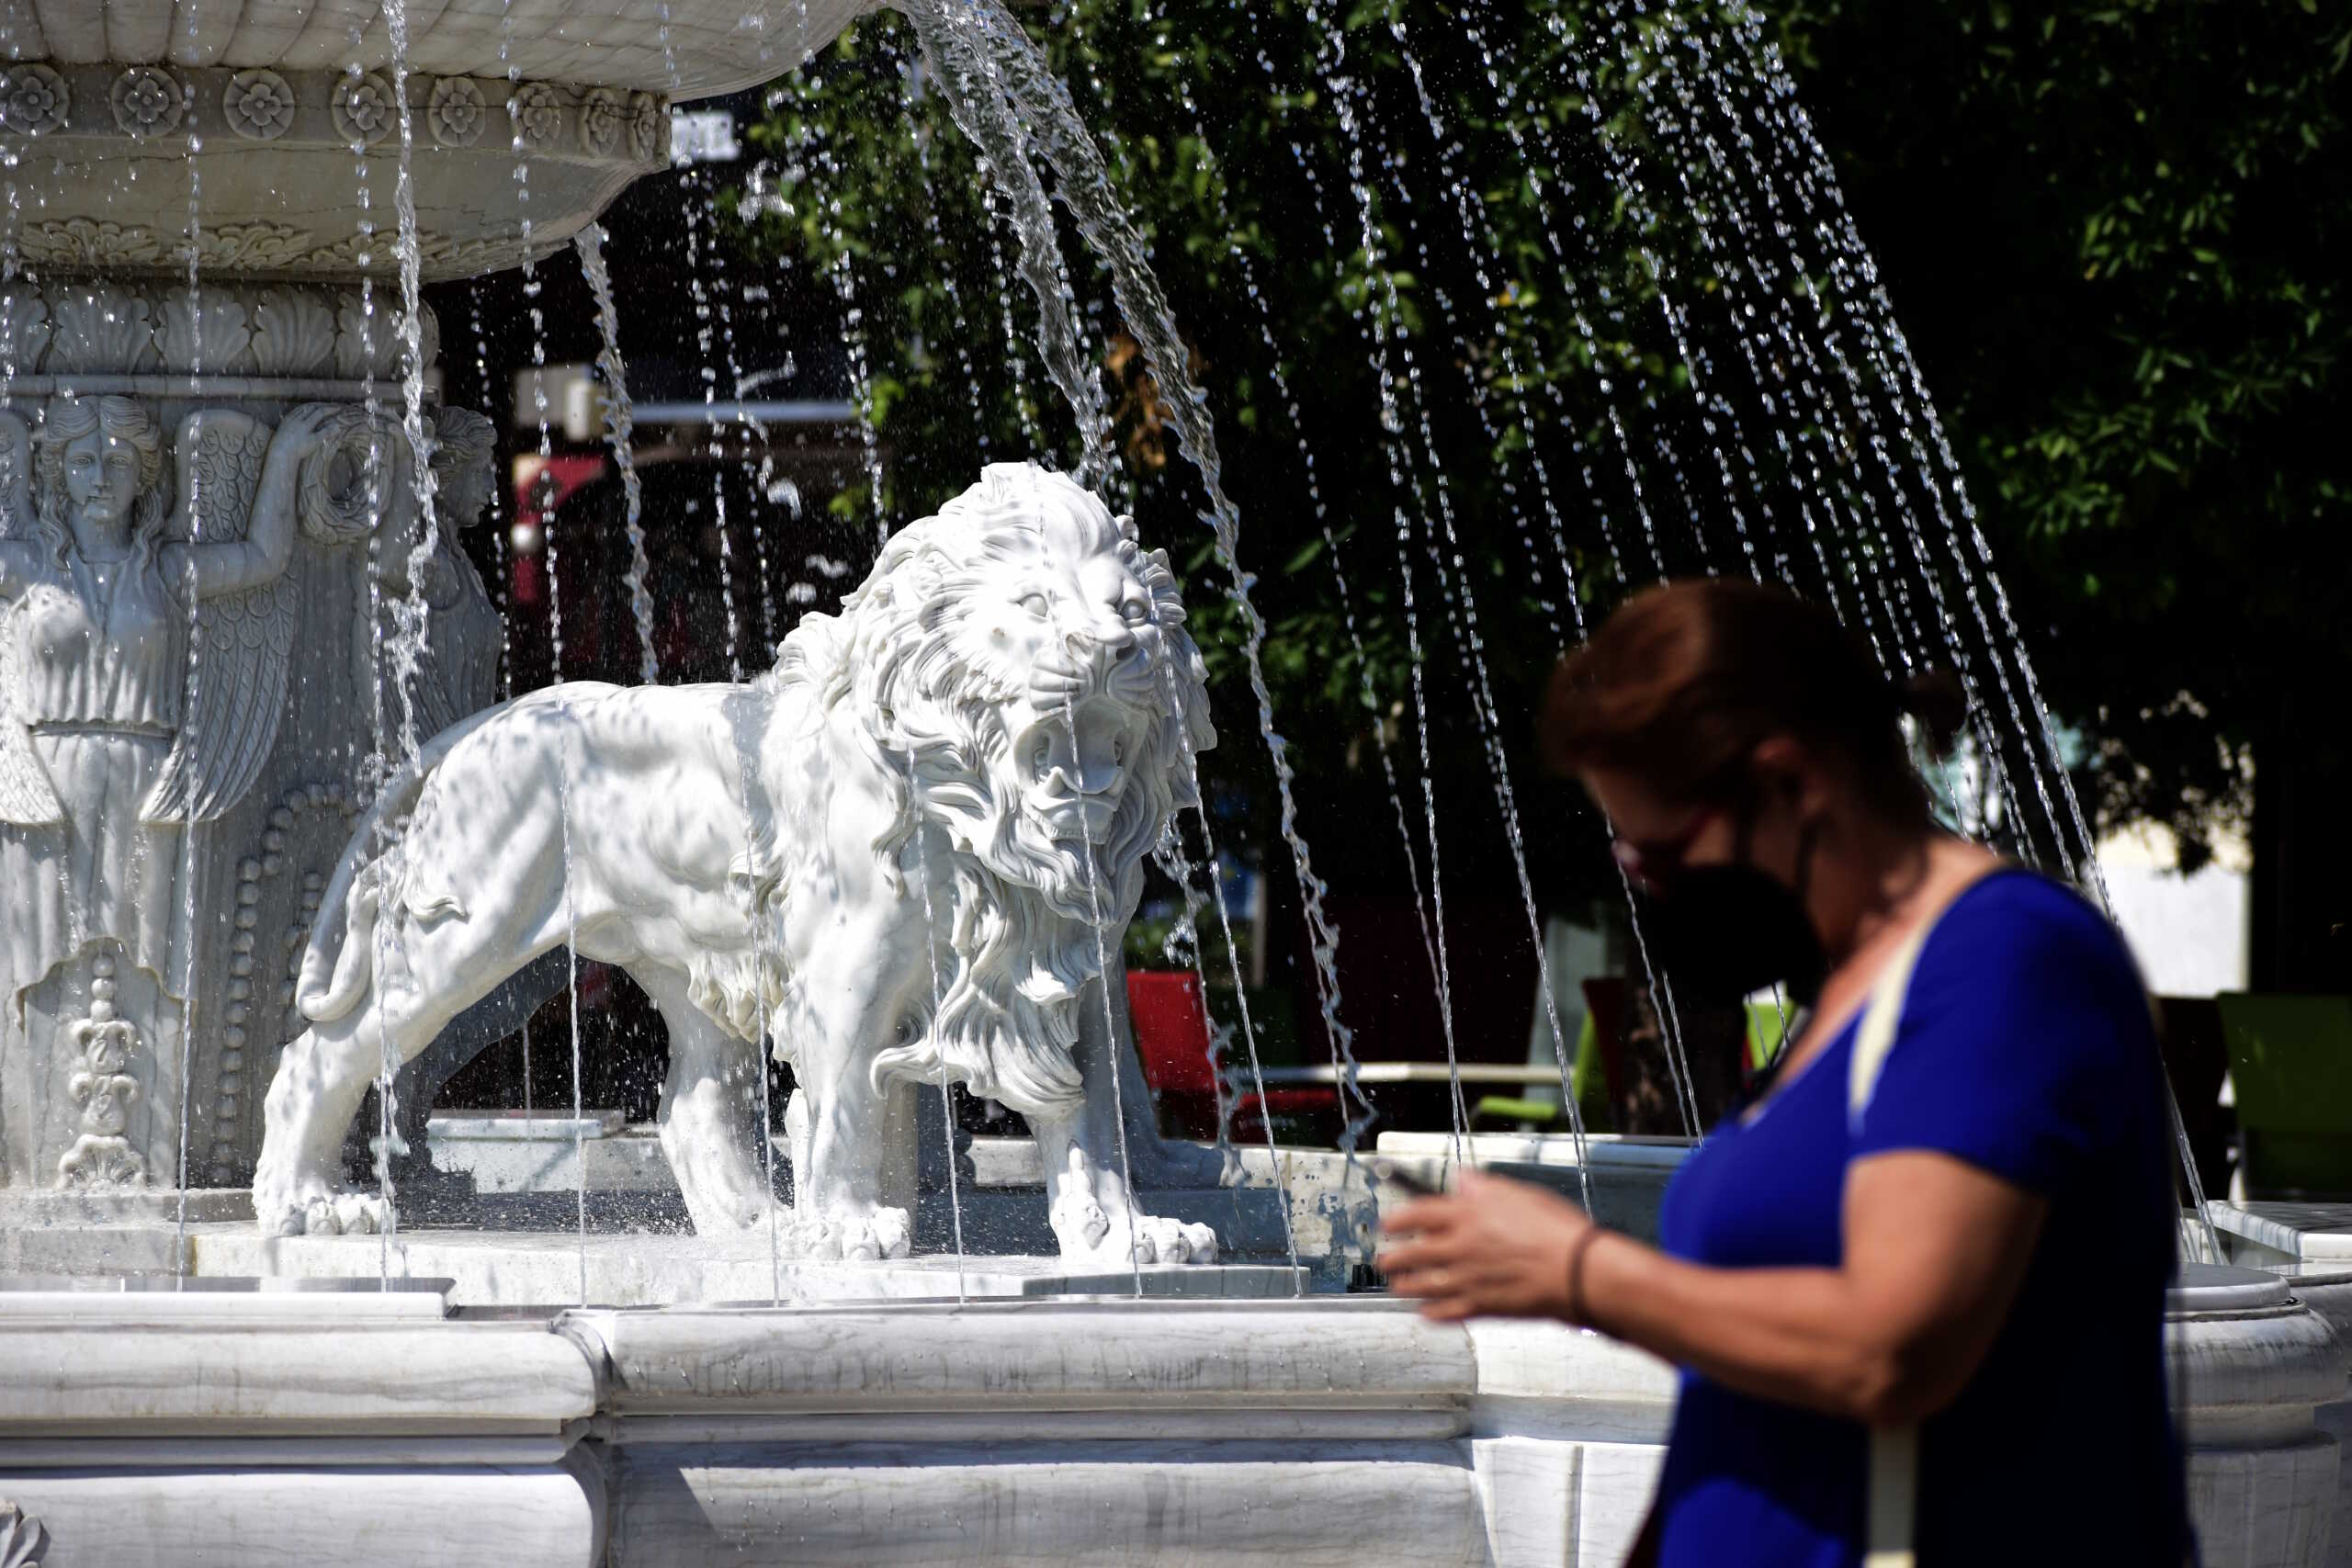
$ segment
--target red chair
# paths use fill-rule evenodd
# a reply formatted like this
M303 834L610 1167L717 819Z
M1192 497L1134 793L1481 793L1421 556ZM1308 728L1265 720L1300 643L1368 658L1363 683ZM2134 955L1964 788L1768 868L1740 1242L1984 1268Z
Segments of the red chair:
M1213 1140L1217 1134L1220 1094L1234 1107L1228 1134L1237 1141L1262 1141L1266 1117L1335 1120L1340 1107L1336 1087L1320 1085L1276 1088L1261 1097L1248 1083L1247 1062L1227 1065L1223 1089L1209 1059L1210 1028L1199 976L1191 971L1130 971L1126 977L1130 1019L1142 1071L1159 1106L1163 1131L1172 1136Z

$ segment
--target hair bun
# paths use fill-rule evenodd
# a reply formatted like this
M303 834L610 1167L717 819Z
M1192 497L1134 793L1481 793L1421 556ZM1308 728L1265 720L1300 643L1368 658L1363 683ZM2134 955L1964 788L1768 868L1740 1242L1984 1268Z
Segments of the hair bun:
M1968 707L1964 687L1955 672L1939 667L1920 670L1896 683L1896 697L1901 711L1913 716L1921 727L1932 755L1939 757L1948 754L1964 724Z

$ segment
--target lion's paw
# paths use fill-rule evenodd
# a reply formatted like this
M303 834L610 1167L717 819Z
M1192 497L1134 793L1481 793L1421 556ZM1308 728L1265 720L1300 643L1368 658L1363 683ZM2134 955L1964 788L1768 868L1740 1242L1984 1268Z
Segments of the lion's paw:
M1094 1203L1062 1207L1054 1217L1065 1258L1118 1267L1138 1264L1212 1263L1217 1257L1217 1240L1211 1226L1146 1214L1114 1218Z
M1103 1247L1111 1228L1108 1213L1089 1196L1071 1196L1056 1200L1049 1211L1049 1224L1066 1257L1090 1255Z
M389 1231L393 1218L391 1206L379 1195L322 1190L282 1199L273 1203L256 1202L256 1219L265 1235L369 1235Z
M1137 1215L1135 1222L1134 1255L1138 1263L1213 1263L1217 1257L1217 1242L1213 1229L1206 1224L1187 1223L1158 1216Z
M865 1213L825 1216L821 1235L811 1249L813 1256L853 1261L870 1261L906 1257L911 1252L911 1231L909 1212L901 1208L878 1207Z

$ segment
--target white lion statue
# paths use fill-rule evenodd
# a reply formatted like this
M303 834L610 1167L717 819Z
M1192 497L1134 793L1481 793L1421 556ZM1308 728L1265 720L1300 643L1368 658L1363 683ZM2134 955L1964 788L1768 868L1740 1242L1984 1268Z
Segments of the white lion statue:
M750 683L625 688L580 682L538 691L453 725L389 784L342 860L303 961L297 1002L311 1026L287 1047L270 1089L254 1197L260 1224L276 1233L371 1229L388 1221L377 1198L335 1190L341 1142L369 1082L536 956L562 944L628 970L663 1011L672 1046L659 1134L699 1233L764 1226L772 1201L756 1157L762 1024L798 1082L786 1118L796 1185L788 1232L800 1257L887 1258L909 1251L914 1085L953 1079L1025 1115L1047 1172L1050 1224L1067 1259L1205 1262L1216 1253L1213 1232L1139 1213L1123 1176L1110 1089L1090 1096L1074 1049L1141 892L1141 859L1195 792L1192 756L1214 743L1198 656L1167 559L1076 482L1029 464L1002 464L934 515L897 533L838 617L811 614L786 638L775 669Z

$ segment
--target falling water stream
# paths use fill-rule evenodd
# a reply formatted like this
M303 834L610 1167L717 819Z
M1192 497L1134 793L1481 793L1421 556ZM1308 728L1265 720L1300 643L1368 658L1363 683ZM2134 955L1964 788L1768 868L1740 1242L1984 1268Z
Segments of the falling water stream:
M644 684L659 683L660 669L643 515L643 493L633 448L633 411L619 340L619 322L603 249L606 235L600 223L585 224L573 240L582 271L592 291L601 343L597 362L604 377L603 420L605 436L623 490L625 527L631 554L626 578L640 651L639 678Z
M1237 241L1224 178L1190 85L1179 79L1179 97L1191 124L1227 248L1252 305L1276 393L1292 427L1306 491L1339 597L1343 626L1358 673L1361 695L1397 828L1408 884L1435 991L1452 1081L1449 1092L1454 1160L1460 1164L1467 1148L1468 1118L1461 1089L1449 954L1445 944L1442 862L1436 829L1427 723L1418 724L1430 876L1426 896L1384 716L1375 694L1339 541L1332 528L1299 401L1292 387L1273 330L1271 305L1257 278L1247 250ZM1250 1034L1254 1078L1255 1043L1245 1004L1241 1013L1245 1034ZM1242 989L1237 961L1232 981L1238 997ZM1419 660L1412 664L1419 707ZM1211 840L1211 887L1215 887L1215 851ZM1407 615L1412 621L1409 580L1407 584ZM1224 1136L1224 1102L1220 1096L1220 1141ZM1255 1084L1263 1103L1263 1083Z
M1057 179L1057 193L1090 246L1111 271L1114 299L1167 399L1170 423L1206 491L1216 556L1230 579L1229 594L1245 627L1242 650L1262 736L1273 762L1282 830L1296 868L1322 1015L1343 1092L1362 1102L1350 1030L1339 1018L1338 934L1323 908L1324 888L1297 825L1295 782L1286 742L1276 729L1260 654L1266 631L1238 558L1238 513L1226 493L1215 431L1170 310L1145 258L1145 246L1120 202L1106 168L1060 83L1051 75L1034 44L995 0L958 6L944 0L921 0L907 9L936 69L972 65L971 74L956 78L950 102L962 101L978 118L1022 122ZM1340 1143L1351 1177L1363 1121L1350 1116ZM1351 1216L1347 1247L1368 1247L1363 1216ZM1050 243L1051 231L1034 236L1023 227L1023 243ZM1082 416L1083 396L1073 401L1073 412ZM1040 312L1052 308L1041 289Z
M743 807L746 919L752 953L753 995L761 999L755 1010L752 1069L758 1076L759 1136L771 1269L771 1305L782 1304L781 1206L777 1201L766 988L770 962L765 941L769 921L762 902L756 819L758 750L762 728L755 714L735 717L752 704L749 694L738 691L727 699ZM691 198L687 205L686 253L698 325L697 345L703 359L704 400L713 476L711 501L718 538L729 682L740 687L744 680L732 546L728 514L724 444L715 405L717 372L711 362L711 311L703 279L699 240L704 201ZM732 380L740 388L741 379L730 322L726 333L726 356ZM724 253L714 244L714 258Z
M1082 457L1076 477L1081 484L1099 486L1114 466L1111 423L1100 377L1070 312L1075 299L1059 250L1049 198L1031 160L1033 149L1019 114L1005 112L1000 91L982 91L990 77L990 62L961 27L924 30L922 39L934 54L933 73L946 86L944 97L954 118L985 160L990 186L1010 203L1008 220L1019 242L1018 269L1038 308L1040 346L1047 374L1078 422Z
M839 238L840 198L837 186L822 197L822 222L834 240L829 275L841 306L842 335L847 356L876 537L877 554L890 532L876 411L874 386L868 360L864 308L860 300L854 256ZM830 174L837 173L830 149L819 148L812 161Z
M187 1220L198 984L197 841L199 835L197 803L202 793L200 784L187 789L178 872L187 931L187 956L184 978L179 1080L174 1267L176 1281L184 1287L189 1257ZM199 265L201 251L201 134L192 112L193 88L187 88L183 109L190 128L187 155L187 283L192 328L188 379L191 399L200 396L204 341ZM199 466L189 464L187 483L190 536L184 590L187 614L187 682L182 721L192 730L199 710L203 637L198 608L197 553L203 544L202 509L198 492ZM99 999L101 979L92 980L93 1013ZM188 27L193 37L196 21L192 6Z

